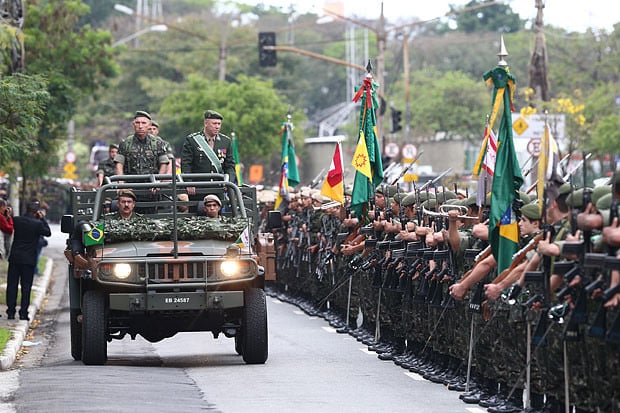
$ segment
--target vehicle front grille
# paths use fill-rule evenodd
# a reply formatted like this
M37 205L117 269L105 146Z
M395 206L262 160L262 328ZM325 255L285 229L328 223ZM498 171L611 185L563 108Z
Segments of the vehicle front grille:
M140 266L140 270L146 273L139 275L147 277L150 280L161 282L193 282L206 280L207 274L213 273L213 263L201 261L203 262L167 262L147 263Z

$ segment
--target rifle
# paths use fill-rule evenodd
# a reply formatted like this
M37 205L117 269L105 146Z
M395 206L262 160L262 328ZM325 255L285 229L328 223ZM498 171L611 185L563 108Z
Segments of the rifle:
M452 171L452 168L450 167L433 179L424 183L422 187L420 187L420 190L423 190L427 188L428 186L433 185L434 185L447 174Z
M325 168L323 168L312 180L309 185L310 188L314 188L320 184L323 179L324 171L325 173Z
M420 151L417 155L409 164L406 168L404 168L396 179L392 181L391 185L395 185L409 170L413 165L417 162L424 151L425 150L420 150Z

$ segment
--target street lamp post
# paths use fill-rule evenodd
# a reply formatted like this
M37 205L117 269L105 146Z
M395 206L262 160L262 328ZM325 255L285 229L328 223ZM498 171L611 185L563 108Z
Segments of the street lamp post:
M120 39L112 43L112 48L128 42L132 40L137 38L142 35L151 32L160 32L167 31L168 27L162 23L158 25L153 25L138 31L130 35Z

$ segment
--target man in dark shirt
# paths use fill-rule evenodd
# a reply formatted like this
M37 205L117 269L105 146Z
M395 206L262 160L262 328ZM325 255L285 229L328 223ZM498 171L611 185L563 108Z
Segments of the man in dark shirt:
M14 237L9 260L6 296L7 314L9 319L15 319L18 290L18 284L21 284L21 303L19 313L20 320L29 320L28 311L33 280L37 257L37 248L40 236L50 237L51 233L50 228L40 211L40 202L32 202L28 205L26 215L14 217Z

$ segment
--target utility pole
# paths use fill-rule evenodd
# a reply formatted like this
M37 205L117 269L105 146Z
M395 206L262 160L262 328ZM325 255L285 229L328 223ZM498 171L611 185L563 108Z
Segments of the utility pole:
M535 38L535 43L533 52L531 57L529 71L529 85L535 92L539 91L541 100L544 101L549 101L549 86L547 74L547 63L548 63L545 37L543 29L543 11L544 5L543 0L535 0L538 11L534 26Z

